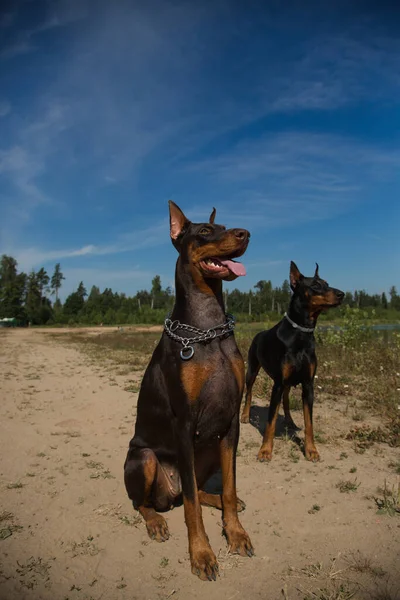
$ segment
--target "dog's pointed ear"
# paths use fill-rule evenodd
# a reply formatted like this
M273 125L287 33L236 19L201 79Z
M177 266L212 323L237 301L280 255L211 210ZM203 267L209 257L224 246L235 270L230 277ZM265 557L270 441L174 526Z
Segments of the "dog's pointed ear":
M314 278L319 278L319 267L318 263L316 263L316 267L315 271Z
M212 224L214 224L215 219L216 215L216 209L214 206L213 209L209 219L209 223Z
M290 267L290 285L292 290L294 291L294 290L298 284L303 278L303 276L300 272L296 264L292 261L291 260Z
M170 232L171 240L175 246L178 241L179 237L183 234L187 226L190 222L186 217L179 207L171 200L169 200L170 226Z

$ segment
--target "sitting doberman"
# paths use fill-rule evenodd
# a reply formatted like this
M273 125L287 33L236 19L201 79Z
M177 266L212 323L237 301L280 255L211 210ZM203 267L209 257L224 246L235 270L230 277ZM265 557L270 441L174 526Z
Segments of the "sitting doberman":
M214 224L215 208L208 223L195 224L189 221L177 205L170 200L170 233L173 244L179 253L176 268L176 300L171 316L165 320L164 332L145 372L139 393L135 434L130 443L124 469L126 490L133 505L145 519L149 537L161 542L169 538L167 522L157 511L165 511L183 502L192 572L203 580L215 580L218 573L217 560L209 544L202 519L201 504L215 507L223 510L223 530L231 552L253 556L252 543L239 521L237 512L244 507L236 494L236 453L239 435L239 413L244 384L244 364L233 335L234 319L225 313L222 290L222 280L230 281L245 273L244 265L232 259L243 255L248 245L250 234L246 229L230 229ZM207 493L202 489L207 481L220 467L222 474L223 495Z
M282 320L269 330L258 333L253 340L248 353L248 364L246 376L246 399L241 418L242 423L249 422L253 386L261 366L273 380L273 385L268 415L268 419L261 447L258 453L258 460L262 461L271 460L276 423L282 395L286 426L291 429L297 429L290 414L289 403L289 392L291 387L302 383L302 396L305 427L305 455L308 460L319 461L319 455L314 442L312 419L312 414L314 395L314 379L317 365L314 332L318 316L323 310L340 305L344 296L343 292L328 285L319 275L317 263L314 277L306 277L301 274L294 262L290 264L290 285L293 293L289 307Z

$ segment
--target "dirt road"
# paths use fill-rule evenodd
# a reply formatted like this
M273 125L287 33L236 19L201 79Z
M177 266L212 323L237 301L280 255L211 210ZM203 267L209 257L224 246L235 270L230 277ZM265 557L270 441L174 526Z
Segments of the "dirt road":
M323 459L319 464L308 464L292 442L284 437L276 440L274 458L270 464L257 464L255 457L261 438L256 426L242 425L238 462L238 490L247 507L241 518L253 542L257 555L251 559L228 555L221 531L221 513L203 507L204 522L213 548L219 557L221 577L216 583L202 582L191 574L187 550L187 536L181 507L167 514L172 538L162 545L149 540L144 525L130 505L123 484L123 463L134 423L137 394L124 390L128 375L119 375L51 334L35 330L0 331L0 369L1 391L0 416L0 600L97 600L208 599L296 599L395 598L400 581L400 517L378 514L373 496L377 496L377 486L394 486L399 478L392 466L400 461L399 451L378 443L363 454L356 454L352 442L341 437L353 424L341 405L327 402L316 404L316 428L328 443L318 445ZM266 411L261 400L252 413L265 421ZM354 482L353 489L340 491L339 483ZM301 426L301 413L294 413L295 420ZM390 595L378 596L384 590Z

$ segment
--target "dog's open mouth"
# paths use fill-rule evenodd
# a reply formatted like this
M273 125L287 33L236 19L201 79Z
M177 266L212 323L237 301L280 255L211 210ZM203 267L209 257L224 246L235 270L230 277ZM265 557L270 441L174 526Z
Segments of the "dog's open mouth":
M243 264L232 259L213 258L208 258L200 262L200 267L206 276L227 279L234 279L237 277L246 275L246 270Z

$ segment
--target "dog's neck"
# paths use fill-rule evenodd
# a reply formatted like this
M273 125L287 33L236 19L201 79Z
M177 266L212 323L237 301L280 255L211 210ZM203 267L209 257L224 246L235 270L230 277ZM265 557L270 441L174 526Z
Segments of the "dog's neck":
M222 281L218 279L211 279L195 281L193 275L193 268L179 256L176 267L175 280L175 290L176 294L175 303L171 317L172 320L178 320L182 323L188 324L203 330L219 325L225 322L225 310L222 289Z
M305 309L300 297L293 295L288 309L287 313L290 319L298 325L302 327L309 328L314 328L316 325L319 312L314 314L310 314L310 312Z

